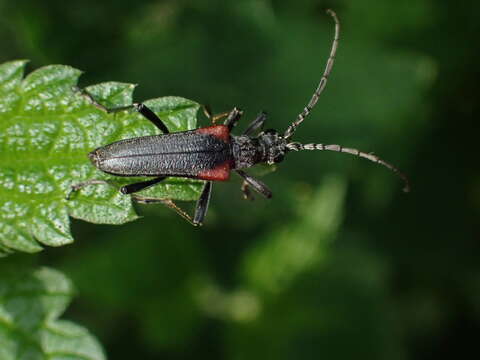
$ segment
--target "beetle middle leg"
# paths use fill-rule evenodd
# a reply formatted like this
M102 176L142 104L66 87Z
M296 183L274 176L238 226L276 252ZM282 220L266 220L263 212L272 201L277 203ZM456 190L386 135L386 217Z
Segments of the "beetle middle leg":
M246 200L250 200L251 201L255 200L255 198L252 193L251 191L251 187L247 181L243 180L241 187L241 190L243 194L243 198ZM261 172L257 171L256 170L256 175L259 176L263 176L268 174L276 170L276 166L275 165L271 165L267 166L265 165L262 170ZM247 176L248 176L252 179L254 178L243 172L242 173ZM266 186L266 185L262 183L268 191L270 191ZM256 182L260 182L258 180L254 179ZM265 194L261 194L267 197L268 198ZM258 192L260 191L255 190Z
M268 115L264 112L260 112L257 116L243 133L243 135L251 136L256 130L261 129L262 129Z
M73 89L78 92L89 101L92 105L101 110L109 114L134 109L147 119L153 123L161 132L168 135L169 131L167 127L164 123L152 110L142 103L134 103L130 105L116 107L112 108L108 108L96 101L92 95L87 90L76 87Z
M162 199L146 197L135 195L131 196L138 202L144 204L161 203L175 211L179 215L189 222L191 224L195 226L201 226L206 215L208 208L211 195L212 186L212 182L208 180L205 184L201 194L197 202L194 216L193 218L170 199Z

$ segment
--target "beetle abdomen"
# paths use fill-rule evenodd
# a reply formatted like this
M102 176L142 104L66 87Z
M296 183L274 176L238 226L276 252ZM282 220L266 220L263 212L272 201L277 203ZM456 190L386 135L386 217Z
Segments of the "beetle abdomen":
M134 138L119 141L99 148L90 153L89 156L95 166L105 172L119 176L154 176L165 175L203 178L203 173L227 166L229 173L231 154L230 144L214 136L193 130L184 132ZM226 180L228 177L218 180Z

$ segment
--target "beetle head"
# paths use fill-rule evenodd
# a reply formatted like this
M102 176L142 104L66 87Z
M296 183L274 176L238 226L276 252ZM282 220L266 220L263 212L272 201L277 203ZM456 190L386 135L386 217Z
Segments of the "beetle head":
M258 138L264 147L264 161L270 165L282 162L284 158L285 154L287 150L286 146L287 142L276 130L272 129L268 129L259 134Z

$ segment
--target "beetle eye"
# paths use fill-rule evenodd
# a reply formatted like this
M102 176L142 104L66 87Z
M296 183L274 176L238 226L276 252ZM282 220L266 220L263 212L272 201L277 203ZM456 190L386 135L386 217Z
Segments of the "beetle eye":
M285 156L283 153L281 153L274 157L274 163L279 163L283 161Z
M273 135L275 135L279 133L276 130L272 129L268 129L264 131L264 134Z

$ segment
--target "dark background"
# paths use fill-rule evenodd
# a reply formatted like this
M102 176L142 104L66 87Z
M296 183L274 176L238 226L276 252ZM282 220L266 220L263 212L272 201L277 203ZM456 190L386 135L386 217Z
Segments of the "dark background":
M37 255L14 255L3 261L47 265L63 270L75 283L79 293L65 316L87 327L100 339L110 359L264 359L439 359L479 353L477 339L480 328L480 280L479 243L480 177L477 143L479 66L480 2L471 1L374 1L254 0L166 1L88 0L76 1L0 0L0 62L21 58L31 59L29 70L52 63L68 64L85 71L80 86L111 80L138 83L135 101L166 95L177 95L211 105L216 113L238 106L246 111L238 132L262 109L269 113L268 127L284 130L306 103L318 82L327 57L335 26L324 10L331 6L338 14L342 27L338 56L328 86L312 116L297 130L296 141L334 143L372 151L402 168L411 178L412 192L405 196L400 179L382 167L343 154L312 152L290 154L277 170L262 178L275 191L273 200L242 201L238 180L216 185L205 227L196 230L166 208L156 206L138 209L146 217L124 226L100 226L73 220L74 245L45 251ZM199 126L208 122L200 116Z

